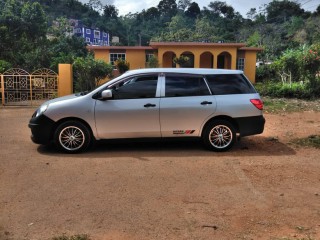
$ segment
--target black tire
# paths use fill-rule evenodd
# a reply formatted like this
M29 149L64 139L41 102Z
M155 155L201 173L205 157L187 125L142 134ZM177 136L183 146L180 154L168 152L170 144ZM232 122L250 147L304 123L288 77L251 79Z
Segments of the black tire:
M90 131L87 126L82 123L78 121L70 120L72 121L67 121L60 124L57 128L54 134L54 141L55 145L58 149L68 153L76 153L81 152L87 150L90 146L92 142L92 135Z
M229 150L232 147L236 140L236 132L234 127L229 121L225 120L214 120L207 125L203 131L202 138L202 140L206 148L213 151L221 152Z

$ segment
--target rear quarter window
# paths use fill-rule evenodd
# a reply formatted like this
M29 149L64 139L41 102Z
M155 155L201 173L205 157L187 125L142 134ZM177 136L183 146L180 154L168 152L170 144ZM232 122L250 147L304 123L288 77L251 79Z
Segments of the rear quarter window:
M241 74L220 74L218 75L208 75L207 74L206 79L211 90L214 95L219 95L238 94L245 94L256 93L256 91L249 81Z

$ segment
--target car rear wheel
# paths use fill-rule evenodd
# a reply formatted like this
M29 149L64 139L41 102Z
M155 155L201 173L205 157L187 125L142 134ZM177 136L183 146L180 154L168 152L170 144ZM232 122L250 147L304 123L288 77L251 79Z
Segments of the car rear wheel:
M65 152L70 153L75 153L79 152L84 151L90 146L92 139L91 133L90 132L87 126L86 126L82 123L78 121L66 121L59 125L56 130L54 136L54 141L57 148Z
M203 142L206 147L210 150L217 151L219 152L226 151L232 147L236 139L236 134L235 129L231 123L229 121L225 120L214 120L206 126L203 132L202 137Z

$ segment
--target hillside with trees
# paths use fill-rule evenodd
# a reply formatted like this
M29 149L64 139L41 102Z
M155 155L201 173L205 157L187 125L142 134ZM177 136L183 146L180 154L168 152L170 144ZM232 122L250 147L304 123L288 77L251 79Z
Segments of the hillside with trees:
M258 9L249 9L245 17L224 1L213 1L201 10L197 2L189 0L160 0L157 6L134 13L130 13L124 16L120 16L117 7L113 5L104 5L98 0L90 0L87 5L75 0L0 0L0 62L0 73L10 67L21 67L31 71L40 67L45 67L56 69L59 62L73 63L76 58L85 58L89 54L86 49L83 40L65 34L68 30L68 19L79 19L87 26L100 29L109 32L110 36L119 36L120 42L116 44L128 46L148 45L150 41L183 41L206 42L245 42L250 46L262 47L264 51L258 57L263 62L281 62L289 52L297 57L296 52L300 52L302 57L304 51L316 49L320 42L320 4L314 12L305 11L300 4L305 1L274 0ZM273 78L279 78L274 73L280 69L290 76L292 81L303 81L303 79L296 77L298 73L293 73L281 64L273 68L261 68L258 72L258 79ZM313 61L317 61L318 54Z

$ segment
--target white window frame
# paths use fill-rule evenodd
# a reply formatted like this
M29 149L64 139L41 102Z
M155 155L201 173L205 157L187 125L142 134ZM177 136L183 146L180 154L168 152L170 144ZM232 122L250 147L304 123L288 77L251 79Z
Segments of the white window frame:
M237 68L238 70L242 70L243 72L245 65L245 58L238 58L237 64Z
M86 37L86 43L91 43L91 41L89 40L92 40L88 37Z
M94 30L94 38L99 39L100 39L100 31L96 30Z
M91 29L86 29L86 34L91 34Z
M120 58L124 60L126 60L126 53L110 53L109 56L109 61L111 65L112 63L112 66L115 66L114 62L118 59Z

